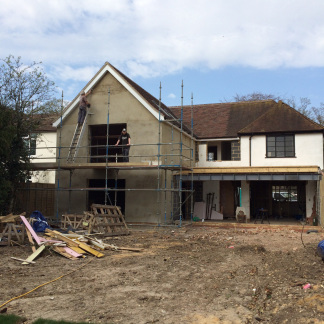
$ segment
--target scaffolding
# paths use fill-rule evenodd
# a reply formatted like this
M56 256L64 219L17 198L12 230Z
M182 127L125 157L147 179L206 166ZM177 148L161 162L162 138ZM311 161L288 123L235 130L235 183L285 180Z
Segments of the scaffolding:
M72 193L76 191L83 192L100 191L104 192L104 205L116 205L119 192L130 192L134 191L141 192L151 191L156 192L156 222L158 226L177 224L180 228L184 219L183 210L184 203L189 205L190 211L185 220L193 221L193 195L194 191L193 184L194 150L193 115L193 95L191 95L191 130L183 124L183 81L181 87L181 102L179 118L163 108L161 99L162 89L161 82L159 89L158 120L158 143L131 144L131 147L141 148L149 146L151 151L156 150L156 154L139 154L129 155L130 158L149 159L148 163L124 163L118 162L120 155L109 154L113 145L108 144L110 133L110 87L108 91L108 97L106 131L106 145L77 145L71 153L71 146L62 146L63 112L63 91L62 95L62 103L60 121L57 138L58 142L58 147L46 147L46 149L55 149L57 153L55 162L38 163L42 158L35 157L32 164L33 170L55 170L56 174L55 201L55 207L56 221L60 221L60 211L61 194L68 192L68 213L71 212ZM119 188L118 183L119 171L140 171L156 170L157 182L156 187L144 188ZM74 187L71 182L76 169L105 169L105 187ZM171 142L163 143L161 131L163 124L167 124L171 130ZM189 188L183 188L183 170L192 175ZM69 187L61 186L61 181L69 171ZM100 150L105 150L105 154L93 155L93 149ZM108 186L108 178L114 181L114 186ZM183 142L184 135L190 142L189 146ZM175 141L174 136L176 131L180 141ZM86 159L87 163L78 163L84 159ZM99 159L104 163L92 162ZM79 153L84 151L88 153L83 155ZM111 172L115 178L111 179ZM88 125L84 124L83 130ZM115 158L115 162L109 161ZM68 152L65 157L64 151Z

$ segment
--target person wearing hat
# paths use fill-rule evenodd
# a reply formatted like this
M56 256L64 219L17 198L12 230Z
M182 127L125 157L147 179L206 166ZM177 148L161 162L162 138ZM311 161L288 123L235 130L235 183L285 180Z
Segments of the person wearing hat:
M90 103L87 100L87 96L93 91L91 90L86 93L83 90L81 93L79 107L78 120L78 124L80 127L83 123L86 115L87 107L90 107Z
M123 162L129 162L129 154L131 138L129 134L129 132L128 134L125 127L122 131L122 132L117 141L116 146L117 146L120 142L122 146Z

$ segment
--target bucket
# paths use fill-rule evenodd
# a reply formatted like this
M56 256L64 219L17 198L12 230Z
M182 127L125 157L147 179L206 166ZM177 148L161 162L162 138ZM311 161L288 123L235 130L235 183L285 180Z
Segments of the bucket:
M208 161L214 161L214 154L215 153L212 152L208 153Z

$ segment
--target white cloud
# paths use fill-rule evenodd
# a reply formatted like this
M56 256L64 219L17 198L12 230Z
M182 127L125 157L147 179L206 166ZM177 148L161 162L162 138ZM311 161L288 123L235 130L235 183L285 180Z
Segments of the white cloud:
M173 93L170 93L167 97L171 99L175 99L176 97L177 96Z
M2 0L0 15L0 57L4 58L10 54L17 56L21 55L24 60L42 61L51 67L51 73L63 80L88 80L107 60L132 77L137 76L149 77L174 73L186 67L201 69L208 68L215 69L232 65L269 69L281 67L324 67L324 0L297 0L293 1L271 0L266 1L252 0L216 0L212 1L208 0L99 0L92 2L85 0L71 0L67 1L55 0Z

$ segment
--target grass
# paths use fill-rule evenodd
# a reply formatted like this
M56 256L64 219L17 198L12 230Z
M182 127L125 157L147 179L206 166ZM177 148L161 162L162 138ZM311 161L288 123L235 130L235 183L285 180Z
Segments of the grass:
M22 323L22 318L18 316L10 314L0 314L0 323L3 324L18 324Z
M73 322L59 321L44 319L39 319L32 323L33 324L88 324L90 323L80 322Z
M3 324L21 324L26 320L18 316L10 314L0 314L0 323ZM74 322L60 321L44 319L38 319L31 324L87 324L89 323L81 322Z

